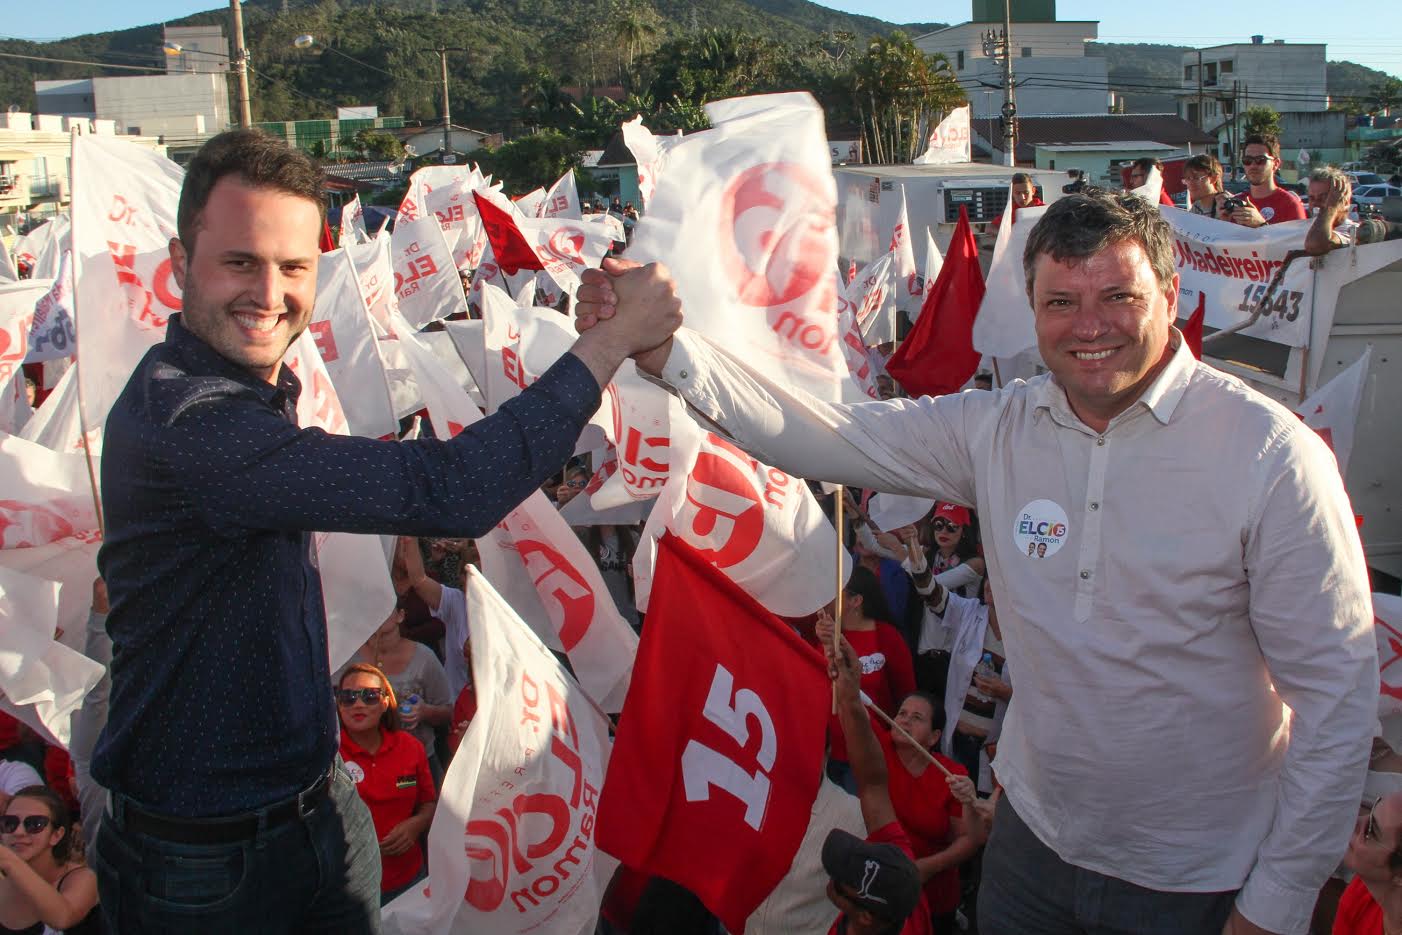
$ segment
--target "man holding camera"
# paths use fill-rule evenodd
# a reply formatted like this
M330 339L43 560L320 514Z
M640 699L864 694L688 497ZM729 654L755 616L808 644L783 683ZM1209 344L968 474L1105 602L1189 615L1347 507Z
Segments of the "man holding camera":
M1247 136L1241 160L1251 188L1244 196L1222 195L1223 201L1217 214L1243 226L1258 227L1287 221L1304 220L1307 216L1301 199L1292 192L1276 185L1275 177L1279 164L1279 140L1273 134Z

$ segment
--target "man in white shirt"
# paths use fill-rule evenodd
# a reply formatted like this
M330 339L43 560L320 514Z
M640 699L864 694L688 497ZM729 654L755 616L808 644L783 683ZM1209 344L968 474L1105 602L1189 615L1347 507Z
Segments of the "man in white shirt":
M1360 796L1375 718L1378 676L1367 575L1350 505L1329 449L1289 411L1193 358L1174 323L1178 290L1170 228L1152 205L1136 197L1085 191L1056 201L1029 236L1024 265L1041 355L1051 373L995 391L841 406L817 401L686 329L636 362L763 462L801 476L975 506L980 517L989 574L996 582L1008 660L1019 679L999 745L999 777L1006 789L985 860L979 929L989 935L1100 932L1305 933L1318 889L1345 849ZM576 308L581 331L622 309L676 302L670 275L659 265L635 270L613 261L587 277Z

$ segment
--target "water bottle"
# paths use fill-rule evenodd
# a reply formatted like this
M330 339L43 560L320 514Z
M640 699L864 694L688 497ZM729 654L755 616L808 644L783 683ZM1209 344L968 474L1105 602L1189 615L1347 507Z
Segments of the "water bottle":
M974 671L975 677L982 676L986 678L996 677L996 671L993 660L992 652L985 652ZM987 702L993 699L975 685L974 695L981 701Z

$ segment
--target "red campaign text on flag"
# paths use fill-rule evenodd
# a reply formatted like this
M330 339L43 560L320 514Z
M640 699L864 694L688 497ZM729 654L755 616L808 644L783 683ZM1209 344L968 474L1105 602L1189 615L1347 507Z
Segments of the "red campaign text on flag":
M807 826L821 776L829 687L821 659L787 625L766 611L686 544L670 536L660 541L655 588L627 702L619 726L598 812L598 844L630 867L676 881L695 892L732 932L742 931L745 920L787 872Z

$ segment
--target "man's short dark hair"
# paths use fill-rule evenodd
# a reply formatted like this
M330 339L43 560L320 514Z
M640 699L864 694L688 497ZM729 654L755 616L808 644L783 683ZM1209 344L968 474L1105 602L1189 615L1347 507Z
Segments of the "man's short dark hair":
M1030 176L1026 173L1022 172L1017 172L1012 175L1011 180L1011 184L1018 184L1029 183L1032 181Z
M1185 161L1183 168L1185 172L1192 171L1208 175L1220 184L1223 174L1223 168L1217 158L1210 154L1203 153L1191 157Z
M1132 166L1139 168L1144 171L1147 175L1151 169L1157 169L1162 171L1163 167L1162 161L1156 157L1144 156L1133 161Z
M178 235L187 252L193 252L195 236L203 221L202 214L212 191L218 181L226 176L236 175L250 187L271 189L304 198L316 204L323 223L326 216L326 206L321 194L323 175L320 168L304 153L265 131L245 128L227 131L212 138L199 149L188 166L179 201L177 219Z
M1161 289L1166 293L1171 289L1175 266L1173 257L1172 228L1162 217L1157 206L1134 194L1114 194L1092 187L1056 200L1029 233L1023 257L1026 286L1030 298L1033 290L1036 262L1043 253L1059 262L1088 259L1119 243L1126 242L1138 243L1147 255Z
M1273 134L1253 134L1246 137L1242 145L1242 153L1249 145L1260 145L1266 148L1269 155L1273 158L1278 158L1280 146L1279 138Z

